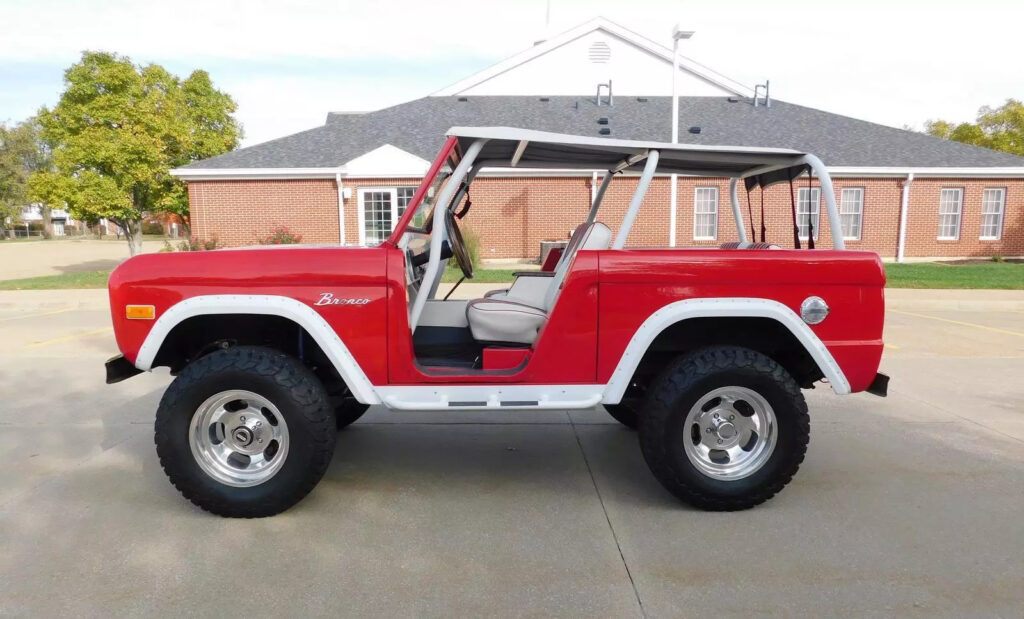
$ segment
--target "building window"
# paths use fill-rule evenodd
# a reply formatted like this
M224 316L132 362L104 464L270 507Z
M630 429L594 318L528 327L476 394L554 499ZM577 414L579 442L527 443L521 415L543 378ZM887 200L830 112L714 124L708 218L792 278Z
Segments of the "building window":
M816 241L819 235L820 211L820 188L804 188L798 188L797 199L797 217L799 232L799 238L802 240L808 240L811 226L813 225L813 236Z
M713 240L717 239L718 207L718 187L696 187L694 197L694 231L693 236L694 240Z
M415 192L416 187L386 187L384 188L363 188L359 189L360 244L367 245L378 245L389 237L399 219L409 204Z
M407 207L411 201L416 191L416 187L397 187L397 214L399 218L403 215Z
M983 195L981 215L982 219L980 240L996 240L1000 239L1003 225L1004 209L1005 205L1005 190L1001 188L990 188L984 190Z
M860 240L862 231L863 199L863 188L844 188L841 193L840 216L843 235L844 239L849 240Z
M939 216L939 227L938 240L958 240L959 236L962 207L962 202L963 190L959 188L947 188L940 191Z

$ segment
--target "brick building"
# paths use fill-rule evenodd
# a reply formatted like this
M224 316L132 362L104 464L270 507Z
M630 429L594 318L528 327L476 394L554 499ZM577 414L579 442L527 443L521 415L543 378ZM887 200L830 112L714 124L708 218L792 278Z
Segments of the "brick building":
M226 246L250 245L276 225L287 225L310 243L374 244L387 236L451 126L511 126L573 134L664 141L671 135L671 51L601 18L562 34L430 96L374 112L329 114L323 126L186 166L174 172L188 182L194 234L202 238L216 237ZM680 63L680 142L792 148L817 154L831 169L848 247L876 251L885 259L979 256L1024 256L1024 158L879 125L775 100L753 99L751 90L685 59ZM464 222L480 236L482 257L500 259L536 258L542 240L563 240L586 213L600 172L569 171L546 173L502 169L482 171L473 187L473 211ZM708 246L736 239L728 198L728 182L679 177L673 198L670 177L655 177L630 238L631 246ZM796 201L803 235L812 226L820 248L830 246L827 217L820 217L823 202L816 181L801 178L791 187L782 185L740 196L749 230L761 229L762 205L767 239L784 245L792 241L791 199ZM637 177L612 182L600 216L614 230L625 211Z

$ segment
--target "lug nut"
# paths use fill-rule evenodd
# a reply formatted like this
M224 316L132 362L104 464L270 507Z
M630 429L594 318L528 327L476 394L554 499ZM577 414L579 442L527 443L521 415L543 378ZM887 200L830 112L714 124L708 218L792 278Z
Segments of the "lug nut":
M720 414L716 412L716 413L713 414L714 418L719 418Z
M241 422L245 422L246 418L245 416L241 416L240 419Z
M731 421L734 420L735 416L736 415L730 415L728 419Z
M717 442L719 444L723 444L723 440L722 439L718 439Z

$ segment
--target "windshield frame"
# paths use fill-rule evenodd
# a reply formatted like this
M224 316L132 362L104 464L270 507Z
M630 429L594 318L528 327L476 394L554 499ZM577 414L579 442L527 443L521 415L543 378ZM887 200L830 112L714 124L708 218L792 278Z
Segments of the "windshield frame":
M391 234L382 245L389 245L396 248L426 196L427 192L446 163L449 163L453 171L461 159L461 154L458 145L458 139L454 137L448 137L414 194L412 199Z

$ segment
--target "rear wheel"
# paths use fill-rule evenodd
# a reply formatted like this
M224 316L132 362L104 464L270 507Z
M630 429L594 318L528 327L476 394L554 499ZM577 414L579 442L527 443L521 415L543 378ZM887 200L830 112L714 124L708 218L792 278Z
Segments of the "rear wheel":
M155 439L159 459L172 484L190 501L209 512L231 517L264 517L284 511L306 496L323 476L332 456L335 437L335 422L327 393L318 379L299 361L271 349L241 346L210 353L185 368L166 391L156 414Z
M790 375L772 359L752 350L736 347L715 347L689 354L672 363L651 386L640 422L639 433L642 452L652 472L662 485L680 499L702 509L724 511L747 509L768 500L790 481L804 458L809 438L809 419L806 405L799 387Z

